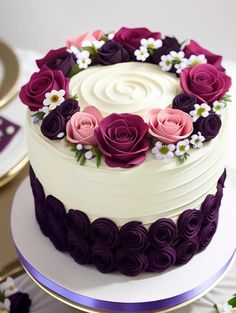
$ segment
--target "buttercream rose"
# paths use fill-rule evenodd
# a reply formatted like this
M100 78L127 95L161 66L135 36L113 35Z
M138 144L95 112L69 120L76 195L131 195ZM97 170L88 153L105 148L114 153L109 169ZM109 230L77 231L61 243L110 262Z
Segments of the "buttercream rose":
M227 175L226 169L224 169L224 171L222 175L220 177L217 183L217 184L222 185L220 186L224 188L224 186Z
M162 249L158 249L150 248L147 253L148 261L148 271L155 272L162 272L166 270L174 264L176 260L176 253L175 249L169 246Z
M162 47L155 49L151 57L152 63L157 64L161 61L161 56L163 55L167 55L172 51L174 51L179 52L180 50L181 45L180 44L175 37L170 37L166 36L162 41Z
M95 131L95 134L99 148L105 157L106 164L111 167L116 167L129 168L140 164L144 161L146 156L146 152L149 148L149 143L147 137L148 126L140 116L131 114L118 114L114 113L104 118L100 123L99 126Z
M199 247L199 245L198 238L196 237L189 239L188 240L179 242L177 246L175 247L176 253L176 264L185 264L189 262L197 251L198 251Z
M199 45L198 43L191 39L189 44L185 46L184 50L185 54L185 57L189 58L192 55L197 55L204 54L207 60L207 63L214 65L219 71L223 71L225 70L222 66L221 64L222 60L222 56L214 54L208 50L207 50Z
M116 265L118 270L123 274L129 276L136 276L145 271L148 265L148 261L147 257L144 253L132 251L121 248L117 250L116 255Z
M221 199L216 195L214 195L208 194L203 202L201 206L201 210L203 213L203 224L208 224L218 219L218 215L220 206Z
M177 227L173 220L172 220L168 218L161 218L151 225L149 229L149 242L155 247L159 249L162 248L169 246L175 241L177 233Z
M133 51L139 48L141 39L145 38L146 39L150 38L159 39L161 38L161 33L157 32L152 32L146 28L129 28L123 27L118 31L116 32L114 37L114 41L116 41L123 45L123 46L129 50Z
M90 235L93 240L94 241L102 246L107 248L109 249L113 248L117 246L119 242L119 230L115 223L112 221L106 218L99 218L92 222L92 223L90 227Z
M186 210L179 216L177 224L178 224L178 232L180 237L186 239L195 237L198 233L200 229L202 224L203 214L200 210L194 209L189 209L187 210Z
M199 238L199 249L200 251L204 249L208 246L212 239L216 231L217 227L217 222L213 222L203 227L200 232L198 236Z
M187 137L192 133L193 129L193 124L192 119L190 115L180 110L167 108L165 109L160 109L156 108L158 109L153 109L148 112L149 128L149 132L151 136L157 139L166 144L173 144Z
M187 113L188 113L193 110L194 110L194 105L197 104L197 100L196 96L190 94L182 93L180 94L179 94L173 99L172 104L172 108L174 109L178 109L183 111Z
M72 45L77 47L79 48L82 46L83 42L88 41L92 42L95 41L102 39L100 38L105 34L102 32L103 31L98 29L91 33L90 32L84 33L75 37L71 37L67 40L66 44L67 48L70 48Z
M67 247L66 236L67 234L65 224L63 224L56 222L52 220L49 220L48 223L48 237L51 241L57 250L62 251L62 252L67 251Z
M67 243L68 251L76 263L81 264L89 264L91 261L91 251L90 244L88 240L77 236L73 231L68 231L67 238Z
M208 141L216 137L218 134L221 128L222 124L221 118L216 114L215 113L211 113L206 117L201 117L197 119L197 120L194 124L194 133L201 132L201 135L205 137L205 141Z
M148 233L146 229L142 224L141 222L132 221L122 226L120 230L120 242L123 247L134 251L144 251L147 246L148 243L147 236Z
M67 229L70 230L71 230L80 237L85 237L88 235L89 231L90 222L87 215L83 212L79 210L76 210L70 209L66 216L66 221Z
M70 119L73 114L80 111L80 109L78 101L74 99L68 98L60 104L57 108L57 109L66 120Z
M92 246L91 254L92 256L92 262L100 272L105 273L110 273L114 271L115 269L115 262L114 253L110 250L99 245L96 244Z
M58 70L54 70L50 69L45 66L43 66L40 71L33 74L30 79L28 83L23 86L20 91L19 96L21 100L24 104L28 106L31 111L36 111L43 107L43 102L45 99L45 94L53 90L57 90L57 91L62 89L66 91L65 97L68 95L69 79L63 76L62 71Z
M78 143L88 145L95 145L96 143L96 138L94 134L94 130L97 128L99 123L102 119L103 118L100 112L96 107L92 106L88 106L82 111L74 113L71 118L68 122L66 126L67 139L71 142L74 143Z
M29 297L29 295L27 293L17 292L8 297L8 298L10 301L10 313L26 313L30 312L31 300Z
M59 135L61 134L64 136L65 131L66 127L66 123L64 117L60 114L58 110L54 110L51 112L46 116L44 118L41 125L41 131L44 136L51 140L61 139L62 137Z
M213 65L209 64L202 64L195 66L186 68L181 71L180 76L180 80L183 91L195 95L198 99L200 103L205 103L212 104L216 100L220 99L229 89L231 85L231 78L223 72L217 70Z
M130 54L129 53L120 43L113 41L107 41L99 50L94 60L94 63L98 64L109 65L123 62L127 62L131 60Z
M76 59L73 53L68 52L66 47L64 47L59 49L54 50L50 50L42 59L36 60L36 62L39 68L40 68L44 65L51 69L57 70L61 70L66 77L75 63L76 65Z

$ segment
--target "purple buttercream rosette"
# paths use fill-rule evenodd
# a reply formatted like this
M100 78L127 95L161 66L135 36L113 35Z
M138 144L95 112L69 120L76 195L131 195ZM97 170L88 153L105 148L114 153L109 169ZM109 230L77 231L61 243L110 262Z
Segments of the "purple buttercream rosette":
M183 111L187 113L188 113L193 110L194 110L194 105L197 104L197 100L196 96L189 94L185 93L181 93L176 96L175 97L172 101L172 108L174 109L178 109Z
M198 250L199 248L199 242L197 237L196 237L185 240L183 240L178 243L175 248L176 252L176 264L185 264L189 262Z
M61 139L65 134L66 126L66 122L64 117L60 114L58 110L54 110L51 112L46 116L44 118L41 125L41 131L43 135L49 139L53 140L57 139ZM63 134L62 135L62 136L59 135Z
M216 231L217 227L217 221L213 221L213 222L204 226L199 233L198 237L199 239L199 251L200 251L204 249L208 246L212 239Z
M123 274L129 276L136 276L143 272L147 269L148 264L148 260L146 255L143 253L128 250L121 248L117 250L116 255L116 265L118 270Z
M162 46L159 48L154 50L154 51L151 57L151 62L158 65L161 60L161 56L163 55L167 55L172 51L173 51L179 52L181 46L177 39L174 37L170 37L166 36L162 41Z
M10 313L26 313L30 312L31 300L29 297L28 293L18 292L8 296L8 298L10 301Z
M194 124L194 133L201 132L201 135L205 137L205 141L208 141L216 137L218 134L221 128L222 123L221 119L218 115L214 113L210 113L207 117L202 117L198 118L196 122Z
M95 244L92 246L91 253L92 262L100 272L105 273L110 273L114 271L116 267L114 253L115 252L106 248L105 248L98 244Z
M160 249L150 248L147 253L148 261L148 266L147 270L153 272L162 272L166 270L172 266L175 263L176 259L176 252L174 248L170 246Z
M78 101L74 99L68 98L62 102L58 108L58 110L63 117L68 121L74 113L79 112L80 110L79 102Z
M177 227L173 220L172 220L168 218L161 218L151 225L149 229L149 240L150 244L157 248L161 248L169 246L173 243L176 238L177 232Z
M194 209L190 209L186 210L179 216L177 224L178 226L178 233L181 238L186 239L192 238L196 236L198 233L200 229L202 224L203 214L200 210Z
M106 218L99 218L92 222L90 226L90 235L93 241L99 244L104 247L108 248L109 249L114 248L118 245L119 241L119 230L115 223L112 221Z
M203 202L201 206L201 210L203 214L203 224L208 224L214 221L217 221L218 217L219 210L221 201L221 196L220 198L217 194L215 195L210 194L208 195L207 195Z
M120 241L121 245L127 249L134 251L144 251L146 248L148 244L148 234L147 229L143 226L141 222L133 221L130 222L121 227L120 232Z
M71 230L80 237L87 237L89 233L89 229L90 223L88 216L83 212L79 210L76 210L70 209L67 214L66 217L66 221L67 229L70 230Z
M89 264L91 261L91 244L88 239L82 238L77 236L77 234L72 231L68 231L67 236L67 247L68 251L74 260L79 264Z

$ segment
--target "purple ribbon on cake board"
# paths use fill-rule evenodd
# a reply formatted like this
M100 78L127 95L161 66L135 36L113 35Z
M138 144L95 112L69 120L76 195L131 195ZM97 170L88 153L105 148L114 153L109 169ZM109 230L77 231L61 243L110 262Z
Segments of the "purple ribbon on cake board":
M236 248L232 255L223 267L215 274L209 279L200 285L190 290L179 295L174 296L169 298L159 300L147 302L129 303L115 302L109 301L90 298L90 297L81 295L66 289L54 282L47 278L39 272L25 259L16 247L17 254L22 264L28 272L34 278L45 287L63 297L79 305L99 310L105 310L113 312L139 312L156 310L165 309L178 305L194 298L202 293L212 286L216 280L222 276L229 266L235 254Z

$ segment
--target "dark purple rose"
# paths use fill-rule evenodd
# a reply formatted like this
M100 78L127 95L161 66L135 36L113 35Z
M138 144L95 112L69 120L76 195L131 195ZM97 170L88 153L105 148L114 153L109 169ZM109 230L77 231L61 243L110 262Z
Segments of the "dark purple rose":
M131 58L129 52L119 43L115 41L107 41L98 51L98 53L95 58L94 63L95 61L95 64L109 65L123 62L127 62L131 60Z
M10 313L26 313L30 312L31 300L29 297L30 296L26 293L18 292L11 295L7 298L10 300Z
M196 66L186 68L182 70L180 74L180 78L181 86L184 92L195 95L198 99L200 103L205 103L212 104L215 100L219 100L229 89L231 85L231 78L223 72L217 70L213 65L209 64L201 64Z
M73 53L68 52L66 47L63 47L55 50L50 50L42 59L36 60L36 62L39 68L40 68L44 65L51 69L57 70L61 70L66 77L75 63L76 65L76 59Z
M144 161L146 156L146 152L149 148L149 143L147 137L148 126L140 116L132 114L119 114L113 113L102 120L99 125L94 132L100 150L105 157L106 164L111 167L129 168L140 164Z
M178 232L180 237L185 239L192 238L196 236L200 229L202 224L203 214L200 210L194 209L189 209L187 210L186 210L179 216L177 224L178 224Z
M66 222L67 228L68 230L72 230L75 233L80 237L87 237L89 230L90 222L87 215L84 212L77 210L70 209L66 216Z
M220 177L217 183L218 184L219 184L224 188L225 181L227 176L226 168L225 168L223 173Z
M62 102L58 108L58 110L63 117L67 120L69 120L73 114L80 111L79 101L78 103L78 101L74 99L69 98Z
M185 54L185 57L189 58L192 55L197 55L204 54L207 60L207 63L214 65L219 71L225 71L221 64L222 60L222 56L214 54L211 52L202 47L196 42L194 40L190 40L190 42L189 44L185 46L184 50Z
M182 94L178 94L173 100L172 103L172 108L174 109L178 109L183 111L187 113L188 113L193 110L194 110L194 104L198 103L197 102L197 98L193 95L184 93L180 93Z
M203 202L201 206L201 210L203 214L203 224L208 224L218 219L218 215L220 206L220 202L221 200L218 196L210 194L208 194Z
M169 246L173 243L176 238L177 232L177 227L173 220L172 220L168 218L160 218L150 226L149 231L149 240L150 244L159 249L164 247Z
M157 64L159 64L161 60L161 56L169 54L172 50L173 51L179 52L181 46L177 39L174 37L170 37L166 36L162 41L162 47L155 49L153 55L151 56L152 62L152 63Z
M148 264L148 260L145 254L140 252L135 252L121 248L117 250L116 255L116 265L118 270L123 274L129 276L136 276L143 272L147 269Z
M205 138L205 141L208 141L216 137L218 134L220 130L222 123L221 119L218 115L214 113L210 113L207 117L199 117L197 120L194 124L194 133L201 132L201 136L202 134Z
M217 184L217 189L216 196L219 200L219 205L221 205L221 203L223 196L223 186L222 188L221 184Z
M62 89L66 91L65 98L69 92L69 78L64 77L63 73L59 70L53 70L46 68L48 67L43 66L40 71L33 74L30 79L28 83L23 86L20 91L19 96L21 100L24 104L28 106L31 111L36 111L43 107L43 102L45 98L45 94L54 90L60 90Z
M90 226L90 235L93 240L94 241L102 246L107 248L109 249L113 248L117 246L119 241L119 230L115 223L112 221L106 218L99 218L92 222Z
M92 256L92 262L100 272L105 273L110 273L114 271L115 269L115 262L114 253L110 250L99 245L96 244L92 246L91 254Z
M34 171L31 165L31 163L29 167L29 172L30 182L32 183L36 178L35 172Z
M68 231L67 236L67 245L68 251L74 260L79 264L89 264L91 261L91 244L88 240L77 236L77 234L72 231Z
M162 249L158 249L152 248L148 249L147 255L148 259L148 266L147 270L153 272L162 272L166 270L174 264L176 260L176 253L175 249L169 246Z
M176 264L184 264L188 263L197 251L198 251L199 245L198 239L195 237L193 238L181 241L178 244L175 248L176 252Z
M120 30L115 33L114 40L115 41L121 44L126 48L129 50L133 51L139 48L141 39L145 38L146 39L150 38L159 39L161 38L161 33L157 32L152 32L150 31L146 28L130 28L122 27Z
M216 231L217 227L217 222L212 222L212 223L205 225L201 230L198 235L199 241L199 251L203 250L208 246L212 239Z
M51 140L53 140L60 139L64 137L66 127L66 123L64 117L57 111L59 110L54 110L51 112L45 117L44 118L41 125L41 131L44 136ZM62 137L61 135L62 133Z
M55 222L62 224L65 224L66 214L65 208L62 202L53 196L52 195L48 195L45 202L45 208L46 208L49 220Z
M62 251L62 252L67 251L67 230L65 224L60 224L62 223L57 222L52 219L48 221L48 237L51 241L57 250Z
M147 234L148 234L147 229L143 226L141 222L133 221L131 221L121 227L120 232L120 242L123 247L129 250L136 251L144 251L146 248L148 243Z

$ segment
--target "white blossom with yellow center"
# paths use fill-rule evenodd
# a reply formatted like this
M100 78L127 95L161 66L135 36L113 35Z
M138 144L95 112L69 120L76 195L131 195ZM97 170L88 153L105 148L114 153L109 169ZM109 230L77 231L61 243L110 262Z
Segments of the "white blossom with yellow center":
M14 280L10 277L8 277L5 282L0 285L0 289L2 293L3 293L5 297L9 297L10 295L14 294L19 291L18 290L15 286Z
M62 89L58 91L56 90L52 90L51 92L47 92L45 95L45 99L43 102L44 107L43 107L41 111L45 112L43 113L48 113L53 110L58 106L65 100L64 96L65 94L65 90Z

